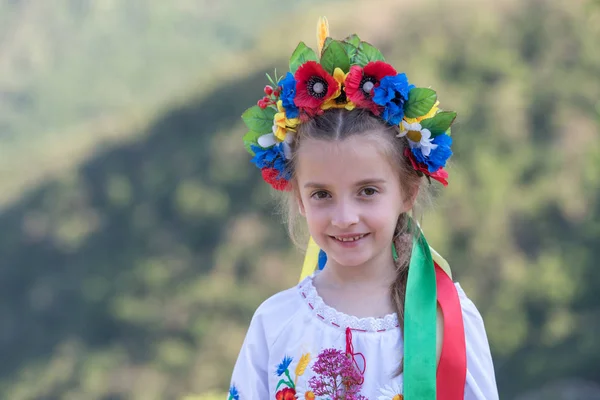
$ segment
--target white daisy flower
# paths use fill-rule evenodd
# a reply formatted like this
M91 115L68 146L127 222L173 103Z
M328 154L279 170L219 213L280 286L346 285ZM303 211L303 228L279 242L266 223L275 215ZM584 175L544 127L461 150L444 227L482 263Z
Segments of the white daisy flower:
M403 383L392 383L391 385L387 385L380 389L381 395L376 400L403 400Z
M306 382L303 384L299 382L296 386L296 399L301 400L315 400L316 398L314 394L310 388L306 384Z
M258 139L258 143L261 147L266 148L276 145L279 141L277 137L274 133L270 133L260 136ZM291 159L291 149L290 145L293 141L293 136L294 132L290 131L287 131L285 138L283 142L281 142L283 147L284 153L286 159ZM275 132L277 126L275 124L273 128Z
M437 144L432 144L431 132L427 129L423 129L420 123L407 123L406 121L402 121L400 125L401 131L396 137L402 137L407 136L409 144L412 148L420 148L422 153L426 157L428 157L431 151L437 148Z

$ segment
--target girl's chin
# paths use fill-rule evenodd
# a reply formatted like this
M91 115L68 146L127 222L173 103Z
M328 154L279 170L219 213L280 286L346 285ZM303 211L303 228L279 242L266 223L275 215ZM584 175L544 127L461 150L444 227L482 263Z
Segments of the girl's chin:
M358 254L353 255L333 252L329 252L328 255L328 260L331 260L337 266L344 268L352 268L361 266L368 262L370 258L366 255Z

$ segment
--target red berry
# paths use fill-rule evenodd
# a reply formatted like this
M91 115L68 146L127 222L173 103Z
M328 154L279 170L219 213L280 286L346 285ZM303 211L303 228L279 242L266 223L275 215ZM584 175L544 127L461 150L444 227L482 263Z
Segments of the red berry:
M273 93L274 96L277 97L280 95L281 89L279 86Z
M265 94L270 96L273 92L273 88L269 85L266 85L264 89Z
M257 104L261 109L265 109L267 106L267 105L264 100L265 99L260 99Z

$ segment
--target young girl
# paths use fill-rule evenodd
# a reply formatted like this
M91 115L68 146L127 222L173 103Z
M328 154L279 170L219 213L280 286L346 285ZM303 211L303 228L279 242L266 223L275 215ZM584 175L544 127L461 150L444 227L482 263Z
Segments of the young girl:
M450 126L457 114L439 109L435 91L410 85L405 75L386 63L377 49L353 35L342 41L329 39L326 19L319 22L319 55L301 42L291 56L289 72L265 88L266 96L242 116L250 131L243 139L265 181L289 195L289 227L293 236L298 213L305 219L311 237L300 284L266 300L255 312L234 370L228 399L243 400L337 399L444 400L472 399L491 400L498 398L490 351L481 316L458 284L453 284L449 265L429 247L412 214L426 196L432 179L447 185L447 174L443 168L451 153Z

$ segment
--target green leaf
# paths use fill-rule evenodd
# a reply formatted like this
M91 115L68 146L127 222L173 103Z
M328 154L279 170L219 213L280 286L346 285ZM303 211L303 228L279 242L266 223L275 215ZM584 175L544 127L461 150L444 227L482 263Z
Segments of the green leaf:
M321 51L321 57L326 48L330 45L333 40L333 38L329 37L327 37L324 42L323 47Z
M347 54L350 60L350 65L356 65L356 57L358 53L358 49L361 43L360 39L357 34L353 34L349 36L342 42L345 48Z
M269 82L275 87L279 86L278 85L278 83L267 73L266 72L266 76Z
M284 76L279 77L277 73L277 69L275 68L274 72L275 82L279 82L283 77Z
M405 115L409 118L416 118L427 114L431 109L437 100L437 96L434 90L427 88L414 88L409 93L408 101L405 103L404 108Z
M337 41L332 41L324 50L320 62L323 67L326 71L332 75L336 67L340 68L345 73L349 72L350 64L350 59L346 53L345 46L341 42Z
M422 128L427 129L431 132L433 138L434 137L446 132L449 129L456 117L456 113L450 111L438 112L434 117L427 119L421 121L420 123Z
M341 42L344 46L345 51L350 61L351 66L355 64L356 56L358 52L358 48L353 45L353 44L346 42Z
M357 48L359 47L361 42L360 38L356 34L352 34L345 39L344 42L351 44L355 47Z
M262 132L264 134L268 133L272 131L273 121L276 112L273 108L267 107L269 108L261 109L257 104L247 110L243 113L242 118L250 131L258 132Z
M385 61L385 60L382 54L378 49L366 42L361 42L359 46L357 55L355 60L357 64L363 67L370 62L375 61Z
M290 72L295 73L299 66L303 64L308 61L318 61L317 54L303 42L300 42L294 51L291 57L289 62Z
M291 388L290 383L283 379L281 379L277 385L276 387L276 391L280 389L278 388L283 384Z
M286 369L285 373L288 378L289 381L288 386L293 389L295 389L295 385L290 375L289 370L290 369Z
M246 149L250 154L254 156L255 152L251 149L251 145L259 146L258 143L258 138L266 134L267 133L261 133L253 131L249 131L244 135L243 139L244 145Z

